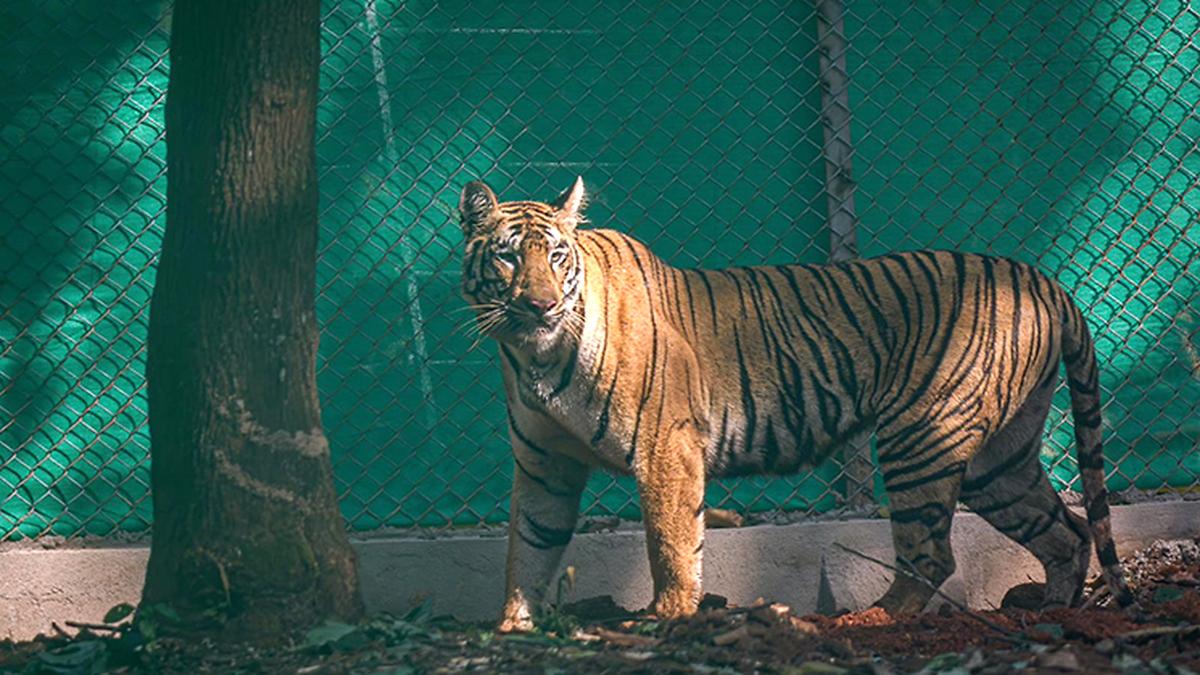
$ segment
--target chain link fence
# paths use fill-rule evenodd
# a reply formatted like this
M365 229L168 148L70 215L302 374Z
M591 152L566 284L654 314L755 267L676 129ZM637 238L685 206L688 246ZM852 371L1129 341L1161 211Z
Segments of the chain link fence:
M1195 493L1200 486L1200 74L1200 15L1185 2L845 2L518 2L328 0L325 7L318 148L322 199L318 310L323 329L318 378L344 514L351 528L471 525L505 520L511 471L498 366L490 343L471 349L460 310L456 195L466 180L485 177L503 198L553 198L581 173L590 188L592 222L632 233L677 266L821 261L842 254L830 225L846 228L859 256L930 246L1000 254L1035 263L1072 291L1090 319L1100 355L1111 488ZM10 42L0 61L9 81L0 101L0 539L143 531L151 525L143 365L148 303L165 210L164 112L170 3L84 1L0 4ZM725 480L710 486L708 504L745 511L825 512L845 508L849 482L836 459L796 477ZM1069 489L1076 481L1065 389L1057 396L1042 457L1057 486ZM585 499L586 516L637 516L635 489L627 480L596 476Z

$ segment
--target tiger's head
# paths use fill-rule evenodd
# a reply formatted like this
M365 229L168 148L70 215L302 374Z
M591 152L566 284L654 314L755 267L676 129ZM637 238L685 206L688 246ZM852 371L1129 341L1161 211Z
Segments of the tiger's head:
M584 267L583 255L576 242L576 227L585 220L582 213L585 197L582 179L578 177L572 187L551 203L531 201L498 202L495 193L481 181L469 182L460 195L459 209L465 244L462 281L463 295L476 313L476 328L480 333L517 347L542 351L556 345L565 332L578 338L583 323L578 310L583 287Z

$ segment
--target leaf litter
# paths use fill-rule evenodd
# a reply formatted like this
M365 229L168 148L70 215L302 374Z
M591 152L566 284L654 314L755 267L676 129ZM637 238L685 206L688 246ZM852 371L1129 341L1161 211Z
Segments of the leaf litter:
M761 600L744 607L731 606L720 596L706 596L700 612L687 620L665 621L621 607L608 595L559 606L539 614L537 631L525 634L500 635L487 626L433 616L427 603L400 617L381 615L354 625L331 621L298 633L283 645L226 644L169 637L157 628L170 611L142 612L156 621L141 626L129 606L118 606L106 616L106 624L84 624L77 634L60 633L20 643L0 642L0 673L79 675L98 673L299 673L303 674L500 672L511 673L748 673L888 675L902 673L970 675L1014 672L1200 675L1200 541L1157 542L1123 561L1140 610L1108 608L1100 583L1090 583L1090 607L1040 612L1014 608L975 613L944 605L937 611L894 617L878 607L834 616L798 615L785 605Z

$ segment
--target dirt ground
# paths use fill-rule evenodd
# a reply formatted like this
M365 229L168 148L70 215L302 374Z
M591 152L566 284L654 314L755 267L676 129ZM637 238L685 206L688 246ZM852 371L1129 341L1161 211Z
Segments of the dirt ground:
M910 672L960 674L1009 672L1163 674L1200 673L1200 540L1161 542L1128 557L1124 563L1141 609L1121 611L1106 607L1105 592L1097 580L1090 583L1088 608L1039 612L1010 608L974 613L945 606L940 611L894 618L879 608L836 616L796 616L785 606L761 601L749 607L729 607L722 598L707 596L701 613L687 621L663 622L616 606L609 597L595 598L545 613L533 635L498 635L486 627L429 616L421 607L403 618L380 616L358 626L330 623L301 634L284 647L228 646L147 635L128 620L114 621L115 630L98 627L73 635L48 636L24 643L0 643L0 672L35 673L394 673L444 673L464 671L519 673L857 673L879 675Z

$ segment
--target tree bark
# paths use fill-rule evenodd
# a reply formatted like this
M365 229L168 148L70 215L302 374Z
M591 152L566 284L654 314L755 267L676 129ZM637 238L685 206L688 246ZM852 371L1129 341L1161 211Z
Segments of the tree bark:
M355 563L337 504L315 382L315 361L318 339L314 303L318 200L315 149L315 115L319 59L319 0L178 0L175 4L170 49L171 67L166 109L168 179L167 223L151 306L147 366L154 517L153 539L142 606L168 604L182 617L185 629L210 629L229 638L264 638L332 616L350 619L361 615Z

